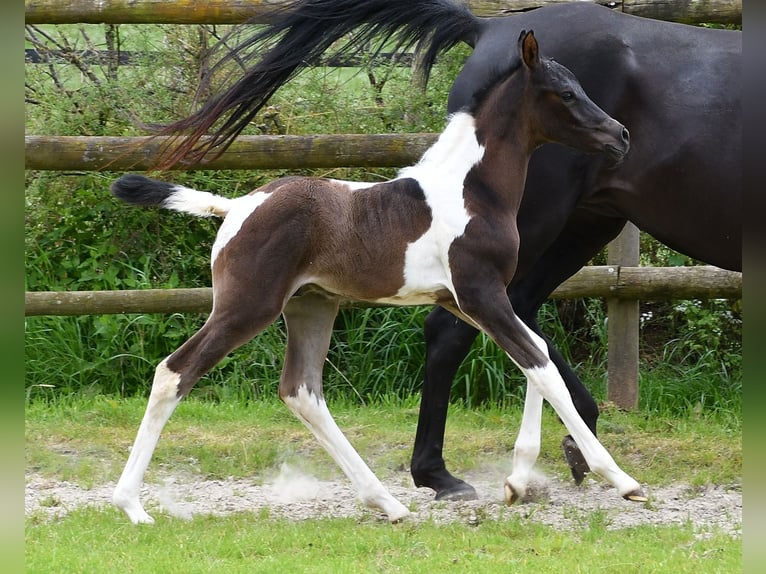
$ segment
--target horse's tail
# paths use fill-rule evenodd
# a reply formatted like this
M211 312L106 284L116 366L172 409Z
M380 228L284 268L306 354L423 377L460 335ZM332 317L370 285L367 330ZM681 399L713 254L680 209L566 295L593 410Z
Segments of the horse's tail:
M179 145L168 146L158 161L158 169L169 169L182 161L186 164L197 164L210 152L215 152L208 160L220 156L276 91L306 66L313 63L339 39L344 41L332 52L336 55L349 54L366 47L374 39L395 39L397 51L416 46L421 62L420 70L426 80L438 54L446 51L462 41L473 46L480 21L467 7L452 0L291 0L270 14L270 24L264 28L247 24L237 27L219 43L228 50L201 81L197 94L205 93L211 85L211 76L232 60L246 71L227 89L205 103L192 115L165 126L158 126L157 134L175 137L186 135ZM237 39L233 48L228 48L233 34ZM374 55L379 52L384 42L378 42ZM221 119L221 126L209 131ZM257 56L256 64L249 64Z
M233 200L225 197L150 178L136 174L127 174L112 183L110 190L115 197L129 204L144 206L157 206L202 217L216 216L223 217L229 212Z

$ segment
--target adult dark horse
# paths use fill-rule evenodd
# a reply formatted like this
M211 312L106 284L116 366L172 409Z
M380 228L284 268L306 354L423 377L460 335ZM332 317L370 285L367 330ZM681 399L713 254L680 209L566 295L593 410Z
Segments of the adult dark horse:
M183 133L192 136L175 154L165 158L165 167L182 160L199 161L206 152L222 152L281 84L343 37L342 49L349 52L365 46L374 36L398 34L403 46L420 43L426 74L438 53L462 41L475 48L454 83L449 99L449 111L457 111L508 57L508 47L522 29L534 29L553 58L570 68L596 103L627 126L633 135L633 150L619 166L557 146L543 146L532 158L518 221L521 244L517 271L508 292L516 313L541 336L535 317L541 304L557 286L587 263L630 221L670 247L695 258L727 269L741 270L742 148L741 81L741 32L713 30L634 17L584 2L551 6L509 17L481 19L449 0L306 0L293 3L265 29L259 28L234 51L233 58L250 51L258 60L227 90L192 115L167 127L166 134ZM451 382L478 331L438 308L426 320L427 366L411 468L415 484L434 488L437 497L475 497L473 488L446 471L442 449ZM595 434L598 410L589 392L549 341L549 354L563 376L579 414ZM562 443L577 483L588 469L570 436ZM225 118L208 140L199 140L219 118Z
M278 393L290 410L307 426L350 479L364 504L383 511L394 522L408 515L407 508L390 495L335 424L322 396L322 371L341 300L393 303L397 305L438 304L489 334L528 377L527 405L516 445L513 471L504 484L508 502L524 495L539 448L542 400L548 400L583 448L587 461L627 499L645 500L639 483L620 469L576 411L561 376L549 358L545 342L517 319L504 290L514 274L519 241L515 220L523 193L528 162L533 151L545 142L557 142L619 161L629 149L629 136L624 126L606 114L588 98L570 71L554 61L541 58L533 32L521 32L515 57L475 92L470 103L452 116L444 132L417 164L401 171L395 180L374 184L292 176L277 180L235 200L131 174L111 185L115 196L137 205L156 205L201 216L225 216L212 249L213 310L200 330L157 366L149 402L125 469L114 491L113 501L135 523L152 521L138 498L144 475L164 425L195 382L234 349L247 342L283 315L289 337Z

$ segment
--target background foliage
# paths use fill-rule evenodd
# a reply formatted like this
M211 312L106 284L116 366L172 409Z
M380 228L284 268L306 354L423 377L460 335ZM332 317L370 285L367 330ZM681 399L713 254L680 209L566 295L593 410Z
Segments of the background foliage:
M43 54L58 54L52 63L26 64L26 125L28 134L75 135L145 135L145 123L172 121L191 111L198 76L210 64L210 48L226 27L145 25L27 26L27 46ZM209 254L217 223L157 210L140 210L117 203L107 190L117 173L26 172L26 290L86 290L191 287L210 285ZM204 316L172 314L27 318L25 328L27 397L50 397L69 393L133 395L147 393L155 364L184 341L204 320ZM469 50L457 47L439 61L426 90L414 83L408 67L311 68L281 90L250 127L248 133L370 133L439 131L444 125L447 92ZM681 301L642 304L642 378L652 384L641 384L641 408L675 411L737 407L741 404L741 304L728 301ZM420 390L425 350L421 327L428 308L341 311L326 371L326 393L360 401L400 399ZM542 310L542 323L598 398L605 398L606 322L604 301L594 299L549 302ZM216 400L231 398L247 400L275 394L284 342L280 323L232 355L200 382L195 393ZM470 405L521 401L520 379L503 354L481 336L454 382L454 400ZM173 181L231 196L237 196L285 173L276 171L173 172ZM686 265L696 263L643 236L641 263L651 265ZM301 173L370 181L392 177L394 170L305 170ZM98 61L80 55L81 50L110 50L113 56ZM130 64L120 63L119 52L130 54Z

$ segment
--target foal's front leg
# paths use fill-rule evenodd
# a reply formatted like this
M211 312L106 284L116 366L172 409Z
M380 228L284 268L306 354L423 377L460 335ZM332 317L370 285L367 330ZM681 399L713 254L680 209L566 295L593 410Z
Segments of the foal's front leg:
M522 467L513 471L506 481L506 501L510 504L525 495L528 484L530 467L537 455L532 443L536 442L539 451L539 431L531 428L540 426L541 397L550 403L580 447L590 468L613 485L624 498L636 501L646 500L639 483L621 469L578 414L559 371L549 358L544 340L527 327L514 313L501 282L473 286L458 293L460 310L491 337L519 367L527 378L527 392L534 389L526 404L519 439L527 452L514 458L514 462L522 462Z
M407 508L394 498L365 463L336 424L328 409L322 394L322 370L329 346L334 320L338 310L338 301L318 294L309 294L291 299L283 311L288 335L287 350L279 390L280 397L295 416L304 423L351 481L360 499L366 506L382 510L391 522L398 521L410 514Z

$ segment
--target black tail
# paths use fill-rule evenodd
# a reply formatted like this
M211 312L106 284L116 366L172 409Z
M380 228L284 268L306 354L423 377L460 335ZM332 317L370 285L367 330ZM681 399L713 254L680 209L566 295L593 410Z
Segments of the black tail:
M129 204L144 206L162 206L166 201L174 192L174 184L164 182L136 174L127 174L112 183L110 187L111 193L117 198Z
M235 28L231 34L221 40L221 45L228 46L232 37L241 38L211 69L211 73L202 80L198 93L203 93L210 85L211 75L233 60L246 68L245 75L190 116L160 128L158 134L174 137L186 135L179 145L168 147L157 168L168 169L181 162L191 165L198 163L210 152L215 152L208 160L220 156L276 91L308 64L313 63L336 42L343 37L344 43L334 51L333 55L347 55L364 48L372 39L396 40L396 50L405 50L416 45L422 64L422 72L426 81L437 56L462 41L472 46L480 20L466 7L451 0L292 0L271 14L270 23L266 28L245 24ZM210 130L222 118L221 126ZM256 56L259 61L247 67ZM210 131L210 137L201 138Z

